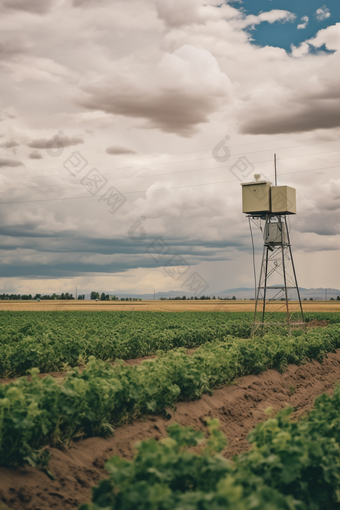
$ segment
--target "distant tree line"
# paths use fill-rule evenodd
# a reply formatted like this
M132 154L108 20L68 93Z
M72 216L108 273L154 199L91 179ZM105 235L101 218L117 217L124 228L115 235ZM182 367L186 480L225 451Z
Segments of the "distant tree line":
M32 294L10 294L6 293L0 294L0 300L70 300L74 300L73 293L66 293L47 295L43 295L39 293L32 296ZM124 297L120 298L115 295L111 295L92 291L90 297L91 300L95 300L106 301L110 300L131 301L142 301L141 298ZM217 300L236 300L236 297L214 297L201 295L200 297L194 296L188 297L184 296L170 297L161 297L160 300ZM78 294L78 300L85 300L85 294ZM340 300L340 295L335 298L330 296L330 300ZM313 296L308 300L313 301ZM307 297L302 300L307 301ZM281 300L285 300L285 298L281 298ZM254 298L250 299L254 301Z
M67 292L59 294L54 293L50 295L47 294L45 295L38 293L33 296L32 294L10 294L6 293L0 294L0 300L73 300L75 299L72 293ZM115 295L111 295L103 293L100 294L97 292L92 291L90 297L91 300L95 300L97 299L103 301L114 300L118 300L120 299ZM142 301L142 299L129 297L123 298L123 297L119 300L123 301ZM85 294L79 294L77 300L85 300Z
M110 299L110 295L109 294L101 293L101 295L100 296L99 292L92 291L90 297L91 300L96 300L107 301ZM111 299L115 300L116 298L116 296L112 296Z
M323 301L323 299L321 298L315 298L315 301L316 300ZM336 300L340 300L340 296L338 295L336 298ZM312 301L314 300L314 298L312 297L310 297L309 300ZM330 300L335 300L335 298L333 297L331 297ZM302 299L305 301L307 301L307 298Z
M129 297L123 298L124 297L120 298L121 302L122 301L142 301L142 299L140 298L135 298ZM116 298L118 299L120 299L118 298Z
M116 295L112 295L106 294L103 292L100 296L99 292L92 291L90 297L91 300L98 300L102 301L115 300L119 300L119 299ZM142 301L142 299L138 298L127 297L125 298L121 297L123 298L120 298L121 301Z
M45 300L72 300L74 299L73 294L65 293L61 293L60 295L55 293L51 295L43 295L39 293L38 293L33 296L31 295L33 294L7 294L3 293L5 294L0 294L0 300L38 300L36 299Z
M19 300L21 299L26 300L33 299L32 295L31 294L27 295L13 294L8 294L2 293L4 294L0 294L0 299L3 300Z

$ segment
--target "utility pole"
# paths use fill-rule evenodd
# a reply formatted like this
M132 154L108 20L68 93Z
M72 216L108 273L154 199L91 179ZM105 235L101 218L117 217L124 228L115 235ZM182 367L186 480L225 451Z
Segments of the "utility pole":
M327 302L327 288L325 288L325 299Z
M76 301L77 299L77 285L76 287Z
M154 290L154 301L155 299L155 288Z

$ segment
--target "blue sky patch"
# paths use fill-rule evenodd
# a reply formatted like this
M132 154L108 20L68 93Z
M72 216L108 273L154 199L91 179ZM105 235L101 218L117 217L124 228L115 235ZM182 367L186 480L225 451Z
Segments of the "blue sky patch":
M291 45L298 46L304 41L313 37L318 31L336 23L340 21L340 4L339 0L327 0L324 4L322 0L243 0L242 2L238 1L234 1L228 2L233 6L244 11L247 15L251 14L258 15L262 12L266 12L276 9L289 11L297 17L294 20L285 22L279 21L272 23L265 21L248 29L252 37L253 43L262 46L266 45L283 48L289 53L291 49ZM328 51L324 46L323 51Z

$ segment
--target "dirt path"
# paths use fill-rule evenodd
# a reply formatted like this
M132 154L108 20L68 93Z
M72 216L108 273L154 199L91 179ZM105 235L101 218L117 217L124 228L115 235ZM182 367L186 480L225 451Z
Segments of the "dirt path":
M270 406L278 410L289 404L296 409L294 417L298 418L304 413L312 408L315 397L324 392L331 393L336 382L340 381L340 350L334 354L330 354L323 364L312 362L299 367L291 365L283 375L271 369L257 376L247 376L238 379L234 385L224 387L215 391L213 396L206 395L199 401L179 403L169 422L160 417L153 417L116 429L114 437L106 439L100 438L91 438L75 443L63 451L51 448L52 458L50 462L50 468L55 477L53 482L45 474L31 467L12 469L0 468L0 509L1 501L14 510L48 510L54 508L60 510L77 508L77 505L90 500L91 488L100 479L105 477L104 461L113 455L120 455L130 459L133 454L133 446L137 441L150 437L161 438L165 436L167 424L175 421L183 425L191 425L198 429L204 429L204 418L208 416L220 418L221 430L228 436L229 446L226 455L229 457L246 450L249 446L246 440L247 434L257 423L267 418L263 411Z

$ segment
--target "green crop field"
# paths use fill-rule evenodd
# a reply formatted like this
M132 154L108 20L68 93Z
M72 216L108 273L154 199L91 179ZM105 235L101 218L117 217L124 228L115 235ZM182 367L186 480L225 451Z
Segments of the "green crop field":
M178 347L195 348L205 343L223 339L229 335L240 338L249 338L251 330L252 313L242 312L203 312L174 313L158 312L35 312L15 312L1 311L0 316L0 377L11 377L25 375L28 370L35 367L41 372L60 371L67 365L74 366L83 364L92 356L102 360L130 359L155 354L158 350L167 351ZM319 319L326 320L331 323L340 323L340 313L309 313L306 320Z
M37 378L38 369L31 370L32 380L23 377L12 383L0 386L0 464L5 465L22 462L26 459L33 461L39 449L47 444L56 444L69 441L79 434L87 436L111 433L115 426L144 414L159 413L180 400L191 400L200 398L203 393L211 393L215 387L229 383L237 377L250 374L257 374L271 367L283 372L289 363L297 364L313 359L322 361L326 354L340 347L340 325L334 324L322 330L311 330L294 337L272 335L250 340L243 340L229 336L203 345L190 356L181 348L161 354L153 361L144 361L141 365L127 366L121 362L113 366L107 362L91 359L84 370L74 369L67 372L62 382L49 377Z
M28 463L52 477L49 467L49 446L65 447L78 438L112 435L117 427L151 415L167 416L177 402L198 400L205 394L211 395L216 388L229 384L239 377L259 374L270 368L284 373L289 364L299 365L314 360L322 362L328 354L340 348L340 313L311 313L306 316L307 321L328 321L327 327L296 330L291 337L279 330L259 338L250 339L252 313L238 313L88 312L0 312L0 376L18 378L0 385L0 466L13 469ZM340 389L334 399L320 398L316 410L306 419L294 425L282 415L258 427L250 437L254 450L230 464L215 453L225 441L214 425L210 425L211 437L202 455L188 452L187 448L201 441L201 435L193 431L172 426L168 440L162 443L148 442L142 444L135 460L131 463L117 458L108 463L109 478L93 491L93 502L82 509L110 509L201 510L231 508L240 510L261 509L327 509L340 499L340 464L335 457L339 455L337 405L340 398ZM157 353L156 358L130 366L121 361ZM38 372L62 370L60 377L39 377ZM328 415L322 418L321 406L326 406ZM309 496L316 486L320 492L317 496Z
M138 445L137 454L132 462L115 456L105 464L110 477L93 490L92 504L82 505L80 510L147 510L151 509L164 510L223 510L305 510L338 509L340 502L340 385L332 397L323 394L316 401L314 410L298 424L288 420L293 409L287 409L276 416L257 426L249 435L249 442L254 446L250 452L236 457L233 464L218 454L225 446L227 442L214 421L208 421L209 439L207 440L202 432L197 432L190 427L182 428L177 425L169 426L169 437L159 443L153 438ZM192 446L201 446L201 455L190 451Z

